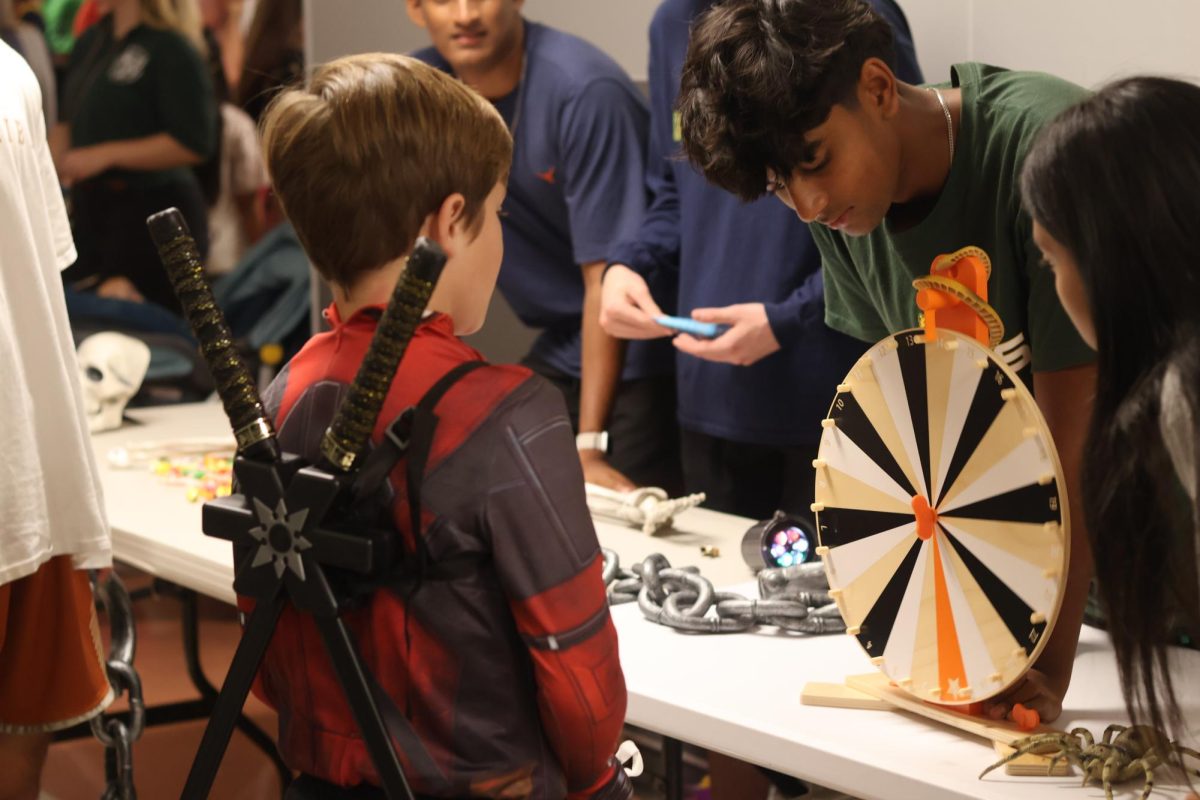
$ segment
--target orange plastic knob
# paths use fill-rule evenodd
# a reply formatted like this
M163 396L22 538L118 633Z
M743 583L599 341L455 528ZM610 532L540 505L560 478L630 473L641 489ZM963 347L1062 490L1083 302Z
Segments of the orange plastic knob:
M1040 724L1040 714L1034 709L1028 708L1019 703L1015 703L1012 708L1009 715L1009 719L1018 725L1019 728L1024 731L1030 731L1036 729Z
M916 520L917 534L920 539L927 541L934 535L937 518L937 513L929 504L926 498L922 495L917 495L912 498L911 504Z

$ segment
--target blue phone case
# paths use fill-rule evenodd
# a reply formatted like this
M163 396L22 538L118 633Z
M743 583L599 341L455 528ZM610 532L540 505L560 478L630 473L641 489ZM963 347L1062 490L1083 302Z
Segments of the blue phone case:
M698 321L690 318L662 315L653 320L660 325L701 338L710 339L716 338L726 331L729 326L715 323Z

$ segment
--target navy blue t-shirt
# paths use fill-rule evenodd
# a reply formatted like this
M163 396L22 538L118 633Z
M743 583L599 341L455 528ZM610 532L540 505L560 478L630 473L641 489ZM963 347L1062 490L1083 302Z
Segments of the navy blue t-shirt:
M864 349L863 344L825 327L821 259L806 225L773 196L748 204L712 185L680 155L680 140L674 110L692 19L711 6L715 0L666 0L658 7L650 27L649 72L651 119L646 178L652 201L637 235L609 252L609 261L626 264L646 276L659 305L676 305L680 315L689 316L694 308L763 302L780 350L748 367L713 362L678 352L676 363L679 419L683 428L732 441L785 446L813 446L820 436L820 419L825 416L837 385ZM896 72L901 81L922 81L904 14L891 0L872 0L872 7L892 24L896 40Z
M497 286L524 324L543 330L528 355L555 369L576 377L580 375L581 316L584 292L581 265L606 259L616 243L636 235L645 207L644 166L649 114L643 97L618 64L594 46L574 36L526 20L525 25L525 63L520 84L510 95L493 101L514 134L514 154L502 226L505 251ZM622 379L671 373L673 350L662 342L629 344ZM431 47L412 55L451 74L451 66Z

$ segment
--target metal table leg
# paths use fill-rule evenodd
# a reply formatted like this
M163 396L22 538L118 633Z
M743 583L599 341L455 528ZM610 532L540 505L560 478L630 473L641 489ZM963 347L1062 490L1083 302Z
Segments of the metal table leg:
M664 766L665 800L682 800L684 794L683 777L683 747L681 741L664 735L662 743Z

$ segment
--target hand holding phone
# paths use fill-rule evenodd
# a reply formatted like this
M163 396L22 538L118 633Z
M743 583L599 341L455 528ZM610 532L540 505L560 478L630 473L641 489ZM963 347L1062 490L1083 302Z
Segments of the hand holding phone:
M654 318L655 322L662 326L703 339L715 339L729 329L729 325L698 321L691 318L663 315Z

